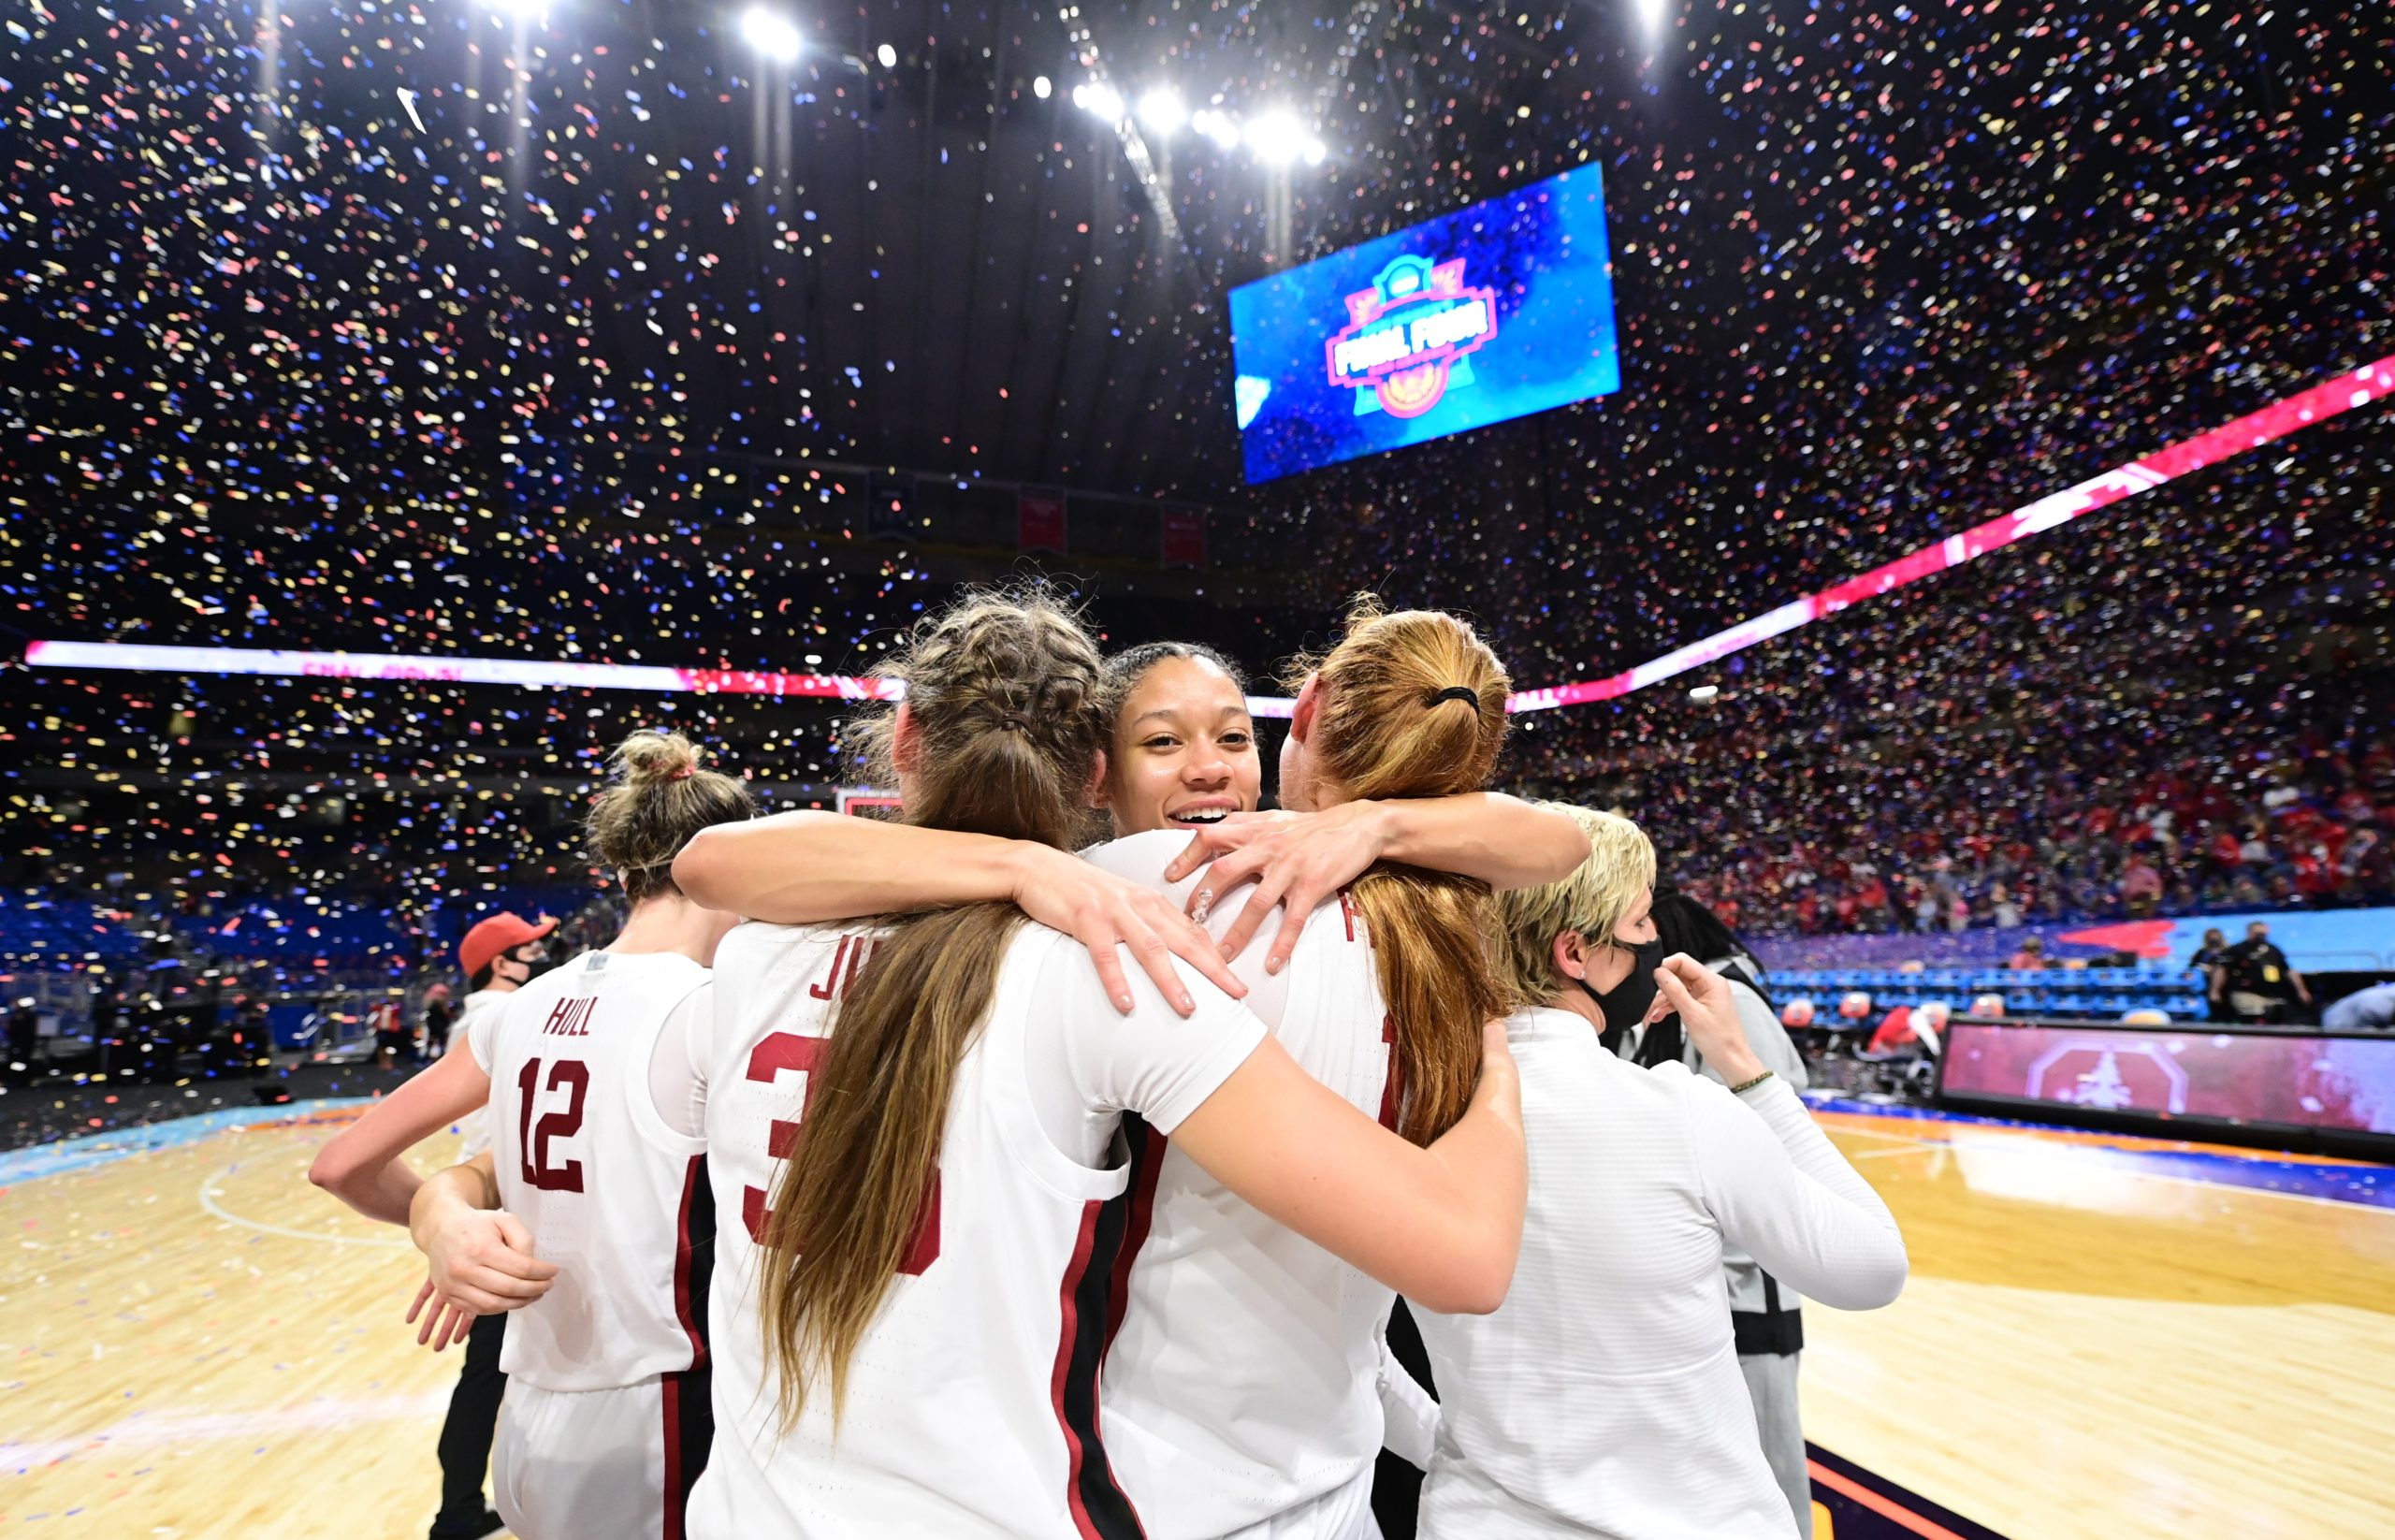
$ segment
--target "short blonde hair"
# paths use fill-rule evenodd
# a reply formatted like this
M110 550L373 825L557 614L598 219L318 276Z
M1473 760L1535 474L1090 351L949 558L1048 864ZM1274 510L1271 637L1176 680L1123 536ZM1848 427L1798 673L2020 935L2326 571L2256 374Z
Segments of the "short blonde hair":
M1564 990L1570 982L1554 966L1552 942L1561 933L1576 932L1592 942L1608 941L1654 883L1658 865L1651 842L1637 824L1616 814L1560 804L1547 805L1577 821L1589 836L1591 854L1571 876L1541 887L1502 892L1498 896L1502 934L1499 968L1515 995L1531 1003L1544 1002Z

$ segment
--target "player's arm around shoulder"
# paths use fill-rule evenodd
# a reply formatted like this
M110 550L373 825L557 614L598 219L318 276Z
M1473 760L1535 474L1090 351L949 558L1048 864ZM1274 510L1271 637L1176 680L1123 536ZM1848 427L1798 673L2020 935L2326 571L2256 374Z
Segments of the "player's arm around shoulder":
M1589 858L1589 838L1578 821L1558 807L1496 792L1475 792L1440 798L1394 800L1375 805L1386 827L1385 859L1479 879L1500 891L1539 886L1567 878Z
M1449 1314L1487 1314L1502 1304L1518 1255L1528 1184L1518 1081L1502 1022L1486 1024L1480 1082L1465 1116L1428 1148L1413 1146L1305 1074L1276 1039L1265 1037L1240 1066L1172 1134L1176 1144L1246 1201L1428 1309Z
M1318 813L1233 814L1215 825L1198 829L1164 875L1174 881L1207 867L1190 901L1191 911L1203 921L1218 900L1252 884L1243 908L1223 939L1224 955L1237 958L1279 907L1284 917L1266 961L1266 972L1275 975L1286 965L1308 916L1323 902L1382 861L1477 879L1499 890L1534 886L1570 875L1589 854L1589 837L1575 819L1560 810L1499 793L1481 792L1440 798L1353 801Z
M704 829L685 845L673 863L673 880L695 904L783 925L819 924L884 913L913 912L951 904L1006 899L1012 893L1012 841L981 835L883 822L818 810L801 810Z

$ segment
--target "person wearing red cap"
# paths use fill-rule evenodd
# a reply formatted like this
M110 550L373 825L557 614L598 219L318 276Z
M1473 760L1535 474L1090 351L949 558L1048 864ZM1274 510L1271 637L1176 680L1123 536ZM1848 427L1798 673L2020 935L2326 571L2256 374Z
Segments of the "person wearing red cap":
M509 910L481 920L468 931L459 947L460 965L469 977L469 1010L475 995L490 992L510 993L530 981L545 955L544 938L557 927L556 920L528 921Z
M671 861L700 829L754 817L755 802L740 780L699 767L699 749L680 734L644 731L628 737L612 759L616 774L587 817L588 852L630 907L621 929L606 945L544 969L551 923L499 913L473 926L458 952L473 986L457 1026L464 1042L327 1142L310 1178L368 1216L406 1225L436 1260L417 1309L435 1308L418 1341L467 1342L468 1363L441 1446L447 1494L432 1540L505 1527L521 1540L611 1540L681 1534L681 1506L705 1461L712 1429L704 1329L714 1210L701 1200L703 1143L634 1109L649 1105L660 1059L694 1081L696 1062L674 1052L708 1014L714 947L739 917L696 907L672 882ZM410 1147L457 1120L489 1121L492 1136L478 1155L421 1182L403 1156ZM487 1353L486 1386L467 1417L476 1358ZM482 1507L482 1465L488 1459L496 1516ZM508 1262L502 1278L472 1259L489 1253Z
M469 929L459 947L459 964L468 977L470 992L460 1005L451 1032L472 1034L479 1022L495 1019L505 1012L508 998L544 968L547 938L559 923L545 917L535 923L506 910L480 921ZM459 1159L470 1162L489 1148L490 1140L486 1109L478 1108L459 1122L463 1139Z
M467 1350L437 1448L443 1474L443 1501L430 1533L431 1540L456 1540L492 1533L499 1521L484 1496L484 1476L489 1461L508 1377L501 1367L506 1316L491 1315L477 1319L469 1334ZM554 920L528 921L509 910L481 920L469 929L459 947L459 961L470 985L449 1031L472 1035L478 1022L488 1023L504 1014L511 996L530 981L546 960L546 938L559 923ZM482 1105L459 1118L461 1161L472 1161L488 1151L491 1140L489 1109Z

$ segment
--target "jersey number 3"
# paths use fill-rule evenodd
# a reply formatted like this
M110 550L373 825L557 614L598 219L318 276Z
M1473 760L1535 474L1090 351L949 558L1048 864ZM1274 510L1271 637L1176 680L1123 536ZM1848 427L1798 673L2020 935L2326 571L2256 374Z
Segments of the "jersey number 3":
M747 1068L748 1080L771 1084L784 1072L806 1073L809 1079L801 1098L800 1117L803 1121L814 1083L812 1072L831 1048L831 1039L778 1031L767 1036L751 1053ZM916 1230L898 1269L903 1274L922 1275L939 1255L941 1183L936 1170L919 1213ZM756 1187L744 1187L742 1198L743 1221L753 1241L762 1245L770 1215L767 1192ZM777 1160L788 1159L794 1151L801 1122L777 1119L770 1124L767 1153Z
M565 1107L545 1112L534 1123L535 1103L542 1093L542 1059L527 1059L518 1077L520 1174L524 1182L538 1191L583 1193L584 1187L583 1165L576 1159L551 1160L550 1140L570 1139L581 1129L589 1082L588 1065L577 1059L559 1059L549 1063L546 1090L568 1092Z

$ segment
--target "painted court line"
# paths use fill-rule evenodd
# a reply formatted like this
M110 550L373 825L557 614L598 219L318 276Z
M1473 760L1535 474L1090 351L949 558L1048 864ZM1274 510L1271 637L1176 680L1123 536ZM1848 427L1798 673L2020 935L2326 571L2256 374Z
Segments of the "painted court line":
M1808 1474L1813 1481L1827 1487L1851 1501L1929 1540L1965 1540L1953 1531L1909 1509L1816 1460L1807 1460Z
M7 1187L46 1177L68 1174L140 1155L179 1147L229 1130L300 1122L327 1111L366 1105L370 1097L333 1097L304 1100L266 1107L225 1109L72 1138L0 1154L0 1187Z
M0 1442L0 1473L22 1475L81 1455L116 1452L140 1446L230 1440L253 1441L264 1435L329 1431L378 1423L438 1419L445 1411L451 1392L443 1388L414 1395L356 1399L327 1398L297 1406L228 1413L172 1409L157 1413L138 1413L94 1433L80 1437Z
M219 1219L256 1231L280 1237L316 1242L410 1250L414 1247L410 1241L377 1236L353 1237L287 1228L248 1218L231 1212L218 1203L219 1183L238 1169L238 1163L211 1173L204 1179L198 1190L198 1199L203 1209Z
M1946 1151L1976 1155L1996 1154L2066 1160L2083 1155L2091 1146L2052 1146L2016 1138L1919 1140L1876 1130L1826 1124L1826 1131L1893 1141L1908 1148L1861 1152L1848 1158L1857 1160L1912 1155L1927 1151ZM2119 1174L2347 1209L2373 1210L2381 1205L2243 1184L2224 1182L2193 1175L2127 1167L2117 1170Z

